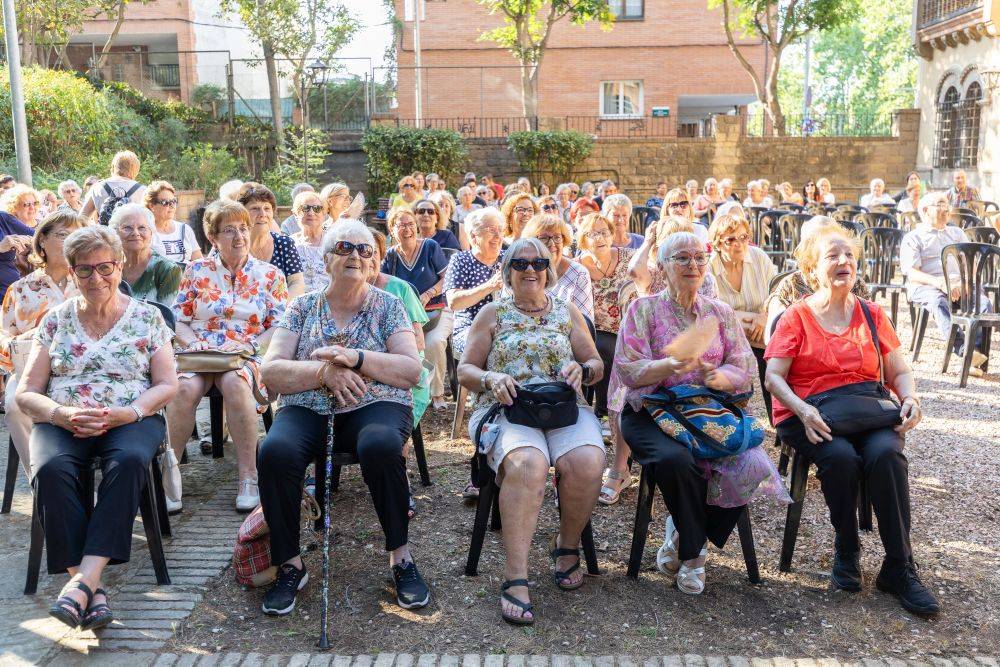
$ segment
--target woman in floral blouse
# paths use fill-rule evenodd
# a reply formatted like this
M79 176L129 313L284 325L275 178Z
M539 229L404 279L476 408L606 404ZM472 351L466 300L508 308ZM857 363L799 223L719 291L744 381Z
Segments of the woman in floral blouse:
M259 452L261 503L270 534L271 561L278 569L277 580L265 596L262 609L268 615L286 615L294 609L297 592L309 581L300 554L301 484L306 467L326 449L331 418L338 448L356 452L382 528L399 606L409 609L428 605L430 594L414 563L408 542L408 490L403 449L412 429L412 390L420 378L421 366L411 322L400 299L368 283L369 265L376 251L374 237L361 221L338 221L325 235L322 250L331 284L323 291L310 292L292 302L279 323L264 366L265 381L272 392L279 395L279 409Z
M582 385L599 382L604 368L578 307L546 291L547 286L556 282L549 252L536 237L515 240L503 258L501 273L507 291L498 301L486 305L476 317L458 371L459 381L470 391L480 394L469 427L473 442L492 406L512 406L519 385L539 381L564 381L579 392ZM583 584L579 547L582 532L596 504L605 457L600 425L591 409L582 405L575 425L543 430L512 423L500 412L493 423L498 429L491 443L479 442L490 467L503 478L499 501L506 558L504 582L501 588L501 617L514 625L531 625L535 620L528 589L528 556L550 466L554 465L560 480L560 530L552 545L554 580L559 589L574 590Z
M48 613L70 627L101 628L114 619L102 586L102 570L109 564L129 561L133 525L148 466L165 436L165 422L157 413L173 396L177 388L170 332L158 308L119 293L123 255L119 236L105 227L93 226L73 231L64 242L65 255L80 295L49 311L38 328L27 365L17 391L17 405L34 423L30 441L34 493L42 517L49 573L69 572L71 578ZM93 455L102 457L103 473L96 505L88 516L79 477Z
M285 277L277 268L250 256L250 217L244 206L228 199L211 203L205 212L204 229L218 254L191 262L186 268L174 308L178 349L191 351L210 350L247 353L251 355L241 369L222 373L180 373L180 390L167 409L171 446L179 460L193 430L196 405L214 383L223 396L229 429L236 449L239 486L236 505L238 511L249 512L259 504L256 464L257 411L268 402L259 371L259 351L267 345L273 333L273 328L284 311L287 294ZM178 511L181 498L168 498L168 508Z
M71 211L59 211L46 217L36 229L32 241L33 255L29 258L38 269L11 285L3 300L0 327L0 371L9 375L5 392L6 421L8 430L26 472L30 472L28 442L32 422L18 407L14 399L18 378L30 347L30 342L42 318L52 309L78 293L63 252L63 242L71 232L86 225L84 219Z

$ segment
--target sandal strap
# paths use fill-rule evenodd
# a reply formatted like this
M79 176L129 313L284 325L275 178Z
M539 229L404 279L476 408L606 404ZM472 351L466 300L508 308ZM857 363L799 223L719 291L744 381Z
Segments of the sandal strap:
M553 559L566 556L577 556L579 559L580 553L580 548L566 548L558 547L550 550L550 557Z
M85 618L100 615L111 612L111 608L107 604L103 603L99 603L89 607L86 613Z
M506 592L502 592L502 599L507 602L516 606L522 610L522 612L531 612L534 608L533 603L523 601L516 598L512 595Z
M64 593L75 589L84 592L87 597L88 601L96 594L86 584L79 580L76 581L68 582L63 588L60 593L60 597L65 597Z
M580 568L580 562L579 560L574 564L565 570L561 571L557 570L554 573L555 579L560 580L569 579L569 575L573 574L576 571Z
M529 587L529 580L522 578L520 579L514 579L505 581L501 586L501 591L506 591L513 587L521 586L525 587Z

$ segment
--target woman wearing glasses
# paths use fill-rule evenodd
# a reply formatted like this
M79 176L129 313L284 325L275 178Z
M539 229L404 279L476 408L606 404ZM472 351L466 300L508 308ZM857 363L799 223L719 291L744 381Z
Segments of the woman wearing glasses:
M156 236L162 244L166 258L178 263L185 264L195 259L199 259L203 256L198 244L194 231L186 224L177 221L174 217L177 211L178 201L175 189L168 181L153 181L146 189L143 200L145 205L153 214Z
M132 538L132 528L149 464L165 436L164 418L157 413L178 390L170 332L158 308L120 293L123 252L119 237L105 226L89 226L70 233L62 247L79 295L49 311L35 333L31 354L17 390L17 405L34 423L30 439L32 482L43 523L49 574L68 572L71 577L50 609L49 614L70 627L91 630L107 626L114 618L101 582L105 566L129 561ZM103 472L96 505L89 514L79 478L93 455L101 456Z
M771 414L770 394L764 387L764 378L766 363L763 356L765 344L764 333L767 318L765 303L768 297L770 281L777 273L775 265L763 250L750 244L750 230L747 221L740 216L724 215L716 218L709 229L713 250L708 270L715 280L718 298L733 308L757 360L758 374L764 403L770 420Z
M423 238L434 240L442 248L458 250L463 249L458 237L463 233L461 223L453 219L455 207L450 194L440 190L431 194L429 198L417 202L413 208L417 221L419 235Z
M581 265L564 254L564 250L570 247L571 237L569 228L556 213L543 213L531 219L522 234L522 238L534 238L541 242L549 252L551 264L556 276L556 281L549 289L551 294L573 304L593 323L594 317L593 287L587 270Z
M319 194L311 191L301 193L294 199L292 211L300 230L291 236L300 259L305 286L303 291L308 292L325 289L328 279L321 251L322 240L327 209L324 201Z
M405 176L398 181L398 193L393 199L391 204L392 208L413 206L411 205L425 196L422 189L418 189L417 182L413 176ZM421 176L421 182L423 177Z
M118 207L112 215L108 226L120 236L124 252L124 265L122 271L122 280L129 286L132 296L138 299L154 301L169 307L173 305L181 281L182 269L177 263L154 251L152 243L156 236L156 232L152 214L148 208L139 204L128 203Z
M250 512L259 502L256 462L257 412L268 403L266 390L260 377L260 350L270 341L276 322L284 311L287 294L285 278L279 269L250 255L250 218L245 206L231 200L218 200L206 208L203 228L218 253L191 263L186 267L173 309L176 320L176 343L179 350L198 351L212 350L231 353L247 353L249 357L240 369L226 372L179 373L180 385L176 398L167 406L170 444L179 460L193 430L196 406L211 386L216 386L223 395L230 433L235 446L239 485L236 506L237 511ZM179 511L181 497L168 498L168 509Z
M489 466L503 479L498 496L506 558L500 604L502 619L514 625L533 625L535 618L528 589L528 556L551 465L559 476L560 528L551 542L554 584L564 592L580 588L584 582L579 549L581 534L596 504L605 454L600 424L589 407L581 406L576 424L544 430L511 423L501 412L494 423L499 429L492 444L485 453ZM572 304L548 293L546 287L556 282L548 251L537 238L517 239L505 254L500 271L506 295L483 308L475 319L457 372L460 383L478 396L476 410L470 420L470 435L474 437L489 410L496 405L511 406L519 384L535 381L564 381L580 392L583 384L594 384L603 376L603 367L580 311Z
M325 290L310 292L293 302L278 323L264 362L264 376L271 393L280 394L279 409L259 453L261 504L270 533L271 562L278 568L277 579L264 598L262 609L268 615L285 615L294 610L297 592L307 584L308 576L300 555L301 484L307 466L326 450L329 422L333 417L337 446L357 454L384 536L399 606L408 609L423 607L429 602L430 592L416 568L408 543L408 490L403 449L412 429L412 389L419 381L421 366L412 324L400 299L369 284L369 263L375 252L375 239L360 221L344 221L332 227L324 237L322 251L330 282Z
M505 245L509 245L515 240L521 237L521 233L524 227L531 218L539 212L538 206L531 196L522 192L508 196L501 206L501 212L505 221L505 226L503 232Z

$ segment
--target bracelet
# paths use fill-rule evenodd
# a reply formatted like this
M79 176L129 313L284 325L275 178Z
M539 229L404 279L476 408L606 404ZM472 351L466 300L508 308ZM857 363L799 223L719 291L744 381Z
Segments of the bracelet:
M142 409L134 404L129 406L131 410L135 413L136 417L136 423L141 422L144 417L146 416Z
M488 377L491 372L487 371L481 375L480 381L482 392L484 392L490 389L488 382Z
M55 419L57 411L63 406L56 404L52 409L47 420L49 424L55 425Z
M902 403L908 400L912 401L919 409L921 406L920 400L916 397L912 395L907 396L902 398L900 402Z
M364 362L364 352L358 348L356 351L358 355L358 359L355 365L350 369L355 371L360 370Z

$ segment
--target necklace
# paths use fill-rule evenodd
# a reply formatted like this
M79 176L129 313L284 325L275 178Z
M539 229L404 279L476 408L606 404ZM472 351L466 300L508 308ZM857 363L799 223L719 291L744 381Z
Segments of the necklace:
M547 295L545 302L540 308L534 309L527 308L520 305L515 301L514 302L515 307L527 314L532 314L539 313L545 310L549 307L549 298Z
M601 269L602 277L597 282L598 288L606 290L612 286L612 281L608 274L612 272L617 268L619 254L613 252L613 256L612 260L608 265L606 269ZM599 263L596 267L600 268ZM594 255L596 261L596 254L595 256Z
M100 323L95 328L94 323L88 323L84 316L88 311L78 312L78 319L84 331L93 341L101 341L115 325L121 316L123 309L120 301L116 303L115 309L107 327Z

